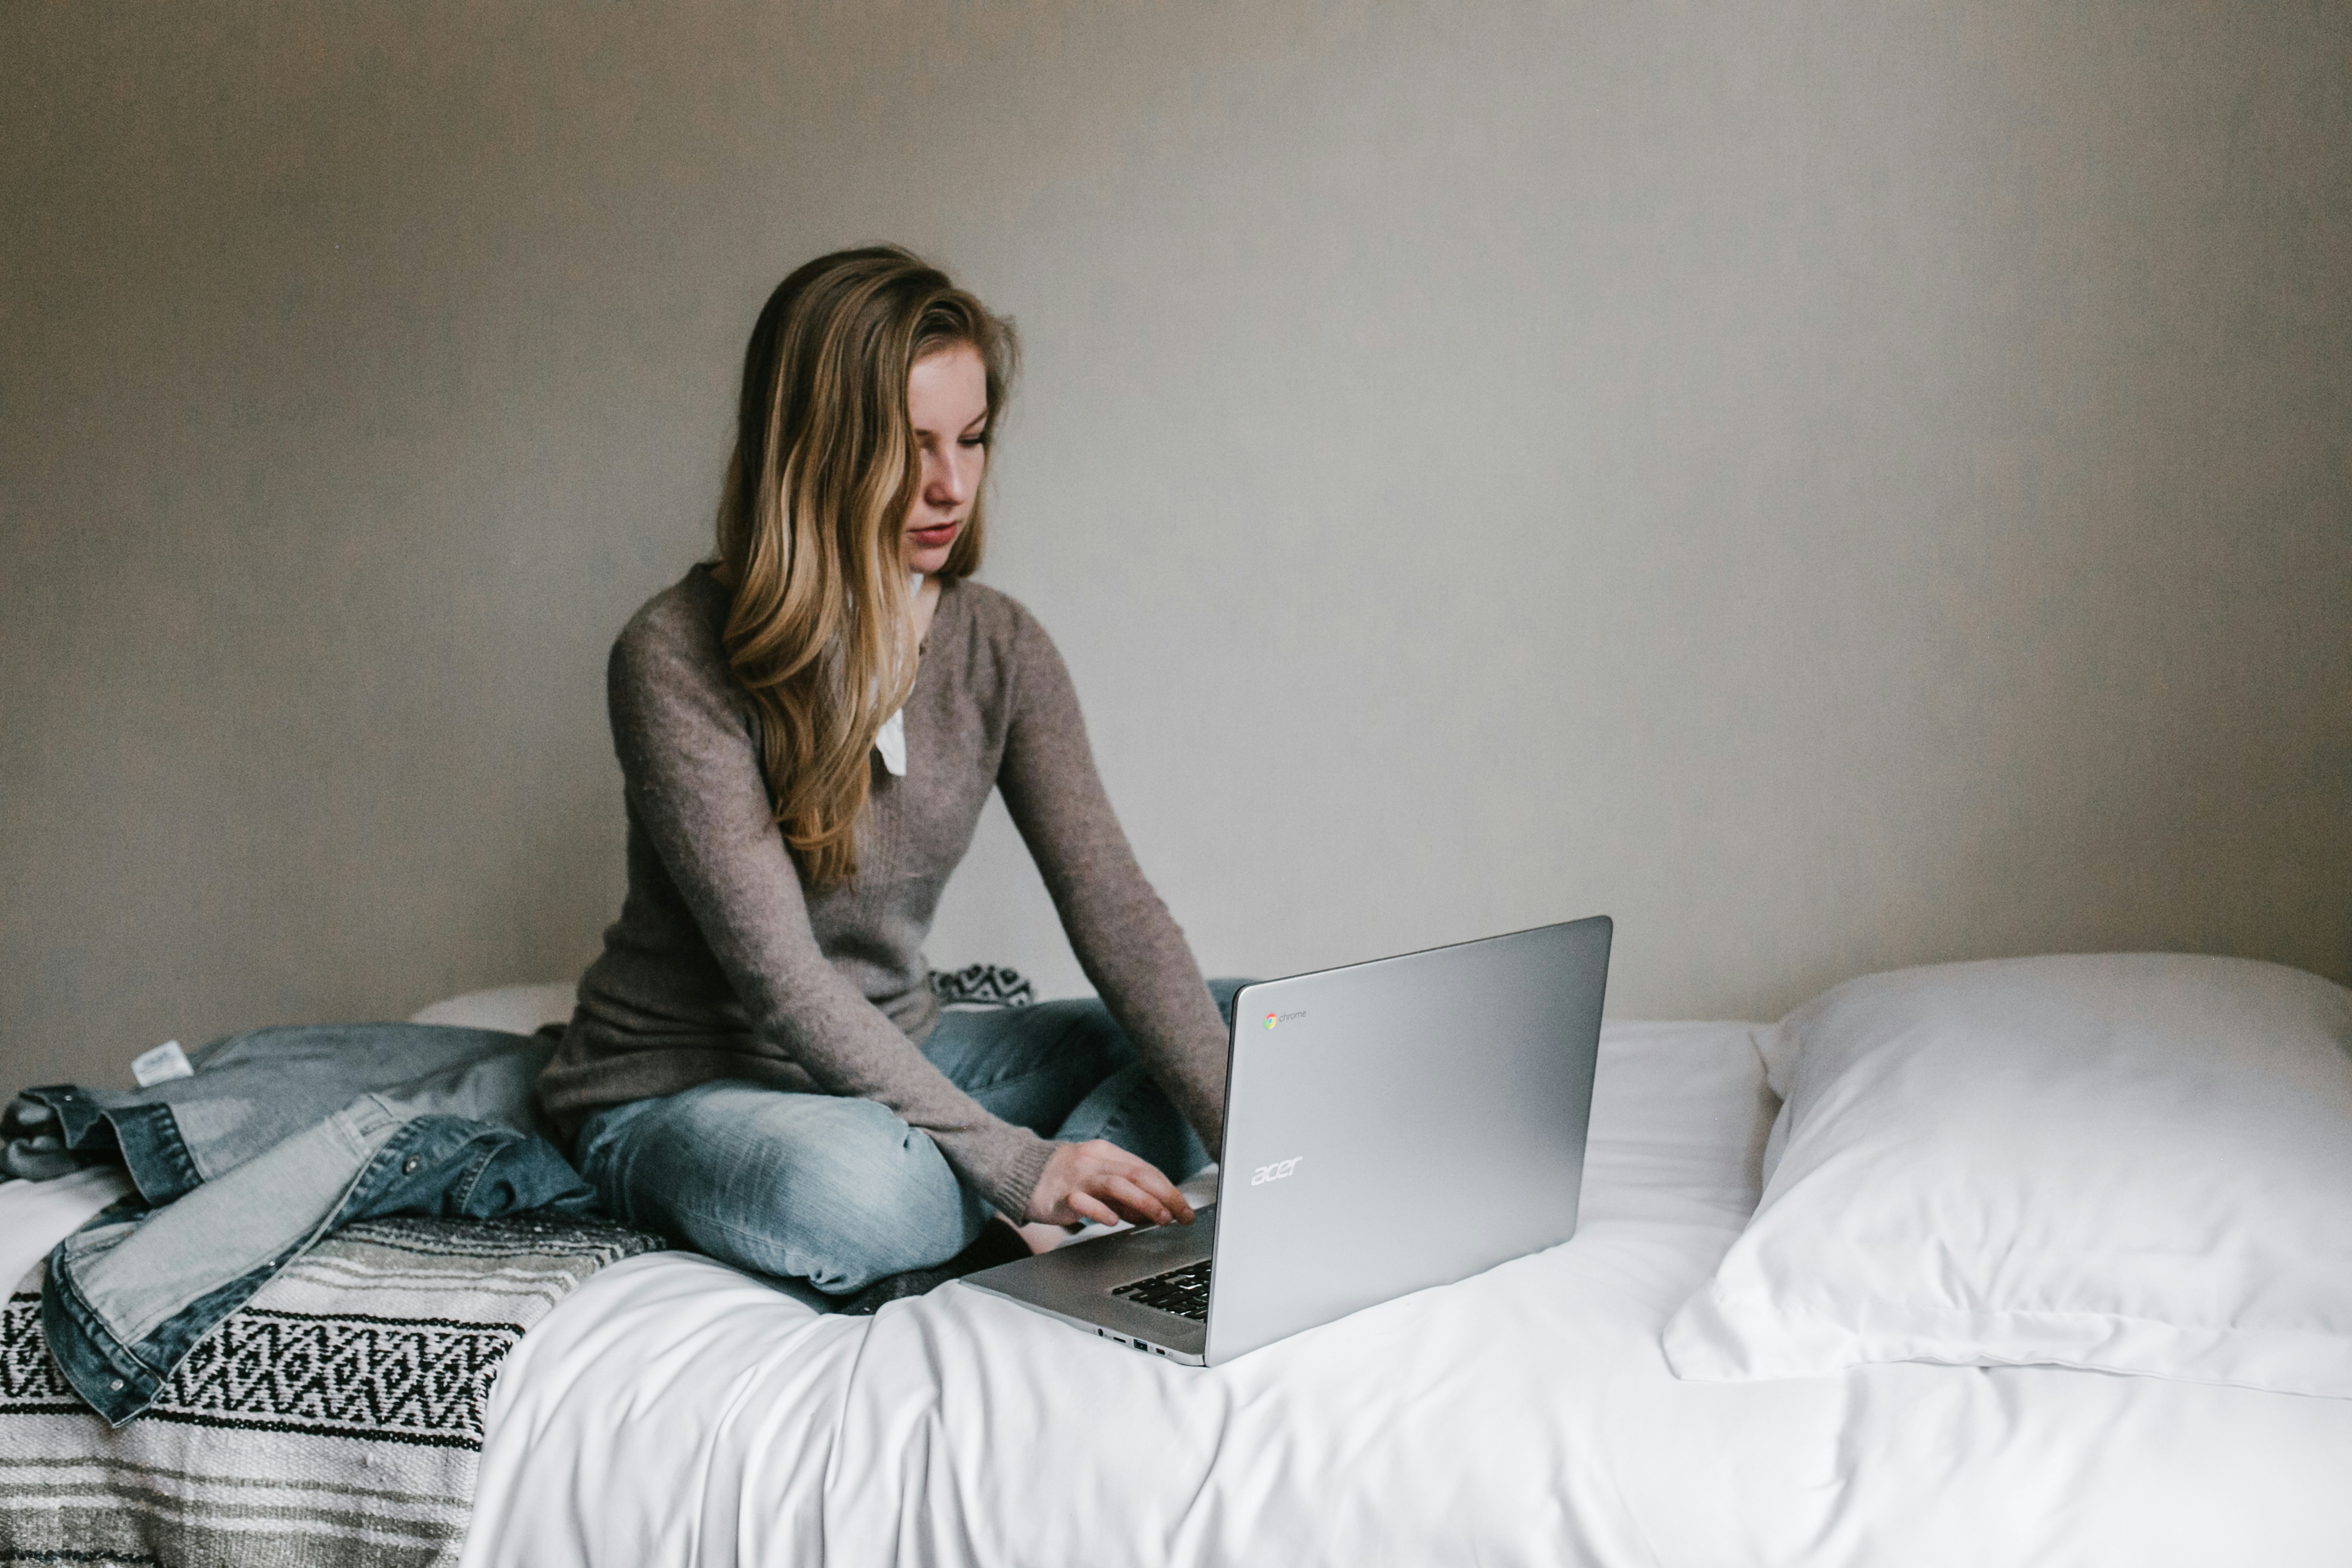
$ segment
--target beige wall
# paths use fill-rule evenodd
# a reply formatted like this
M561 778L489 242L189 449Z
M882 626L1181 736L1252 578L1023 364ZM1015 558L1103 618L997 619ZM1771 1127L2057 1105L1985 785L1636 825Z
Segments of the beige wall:
M2343 5L1840 6L627 5L13 5L0 11L0 1080L119 1080L136 1049L266 1021L399 1015L460 988L577 973L618 900L619 798L602 716L602 654L624 616L705 548L742 335L781 272L824 247L889 237L933 253L1024 326L1029 368L999 468L991 579L1038 610L1076 669L1104 771L1144 861L1213 972L1278 973L1603 910L1619 917L1614 1012L1769 1016L1843 975L1912 962L2074 947L2178 947L2260 955L2352 977L2352 25ZM1080 982L1001 815L955 885L931 956L1010 960L1064 990Z

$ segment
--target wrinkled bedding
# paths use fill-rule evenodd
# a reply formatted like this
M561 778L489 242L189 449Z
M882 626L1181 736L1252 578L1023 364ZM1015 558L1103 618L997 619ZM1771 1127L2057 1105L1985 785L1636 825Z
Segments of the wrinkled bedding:
M1570 1243L1202 1371L1147 1358L958 1285L862 1321L819 1315L795 1298L703 1259L671 1253L615 1265L574 1294L519 1345L495 1394L467 1564L1178 1563L1780 1564L2341 1564L2352 1535L2352 1403L2063 1370L1880 1366L1829 1377L1743 1385L1678 1382L1658 1349L1663 1322L1714 1267L1752 1208L1771 1101L1749 1025L1623 1025L1604 1032L1580 1234Z

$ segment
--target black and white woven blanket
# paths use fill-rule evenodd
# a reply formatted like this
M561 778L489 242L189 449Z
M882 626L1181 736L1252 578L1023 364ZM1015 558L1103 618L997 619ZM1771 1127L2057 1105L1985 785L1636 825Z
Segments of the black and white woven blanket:
M1035 1001L1033 983L1010 967L976 963L952 972L932 971L929 975L929 986L944 1008L959 1010L1027 1006Z
M200 1342L149 1411L116 1431L79 1401L55 1368L39 1327L38 1270L0 1310L0 1564L419 1568L456 1562L469 1518L491 1384L509 1348L564 1296L605 1265L662 1246L656 1238L598 1221L527 1214L502 1220L386 1219L354 1223L314 1248Z

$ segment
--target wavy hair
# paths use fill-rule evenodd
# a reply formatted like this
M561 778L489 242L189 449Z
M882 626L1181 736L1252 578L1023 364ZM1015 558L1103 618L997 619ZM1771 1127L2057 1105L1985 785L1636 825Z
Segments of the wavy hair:
M819 890L853 880L857 871L856 832L871 788L869 752L881 723L906 702L916 675L902 531L919 494L921 469L908 404L910 369L928 354L961 344L976 349L986 369L986 440L992 444L1018 354L1013 330L936 268L896 246L838 251L802 265L771 294L746 348L737 438L718 511L716 576L732 597L722 637L731 668L761 717L760 744L773 814L807 884ZM983 507L978 496L940 577L962 578L978 569L983 550Z

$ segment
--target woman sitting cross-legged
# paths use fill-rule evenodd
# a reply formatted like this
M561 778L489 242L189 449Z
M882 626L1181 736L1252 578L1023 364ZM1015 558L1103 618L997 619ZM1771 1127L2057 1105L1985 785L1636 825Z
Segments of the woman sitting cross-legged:
M992 1211L1044 1242L1078 1221L1190 1222L1193 1213L1177 1188L1219 1145L1232 984L1206 985L1179 929L1138 868L1097 775L1069 675L1042 626L1014 600L971 581L982 546L982 485L1014 359L1011 327L916 257L886 247L838 252L802 266L773 292L751 333L716 556L649 600L624 627L608 663L609 703L627 813L627 894L539 1091L586 1176L617 1215L729 1262L869 1304L1025 1247ZM1101 999L942 1014L920 945L992 787L1000 790Z

